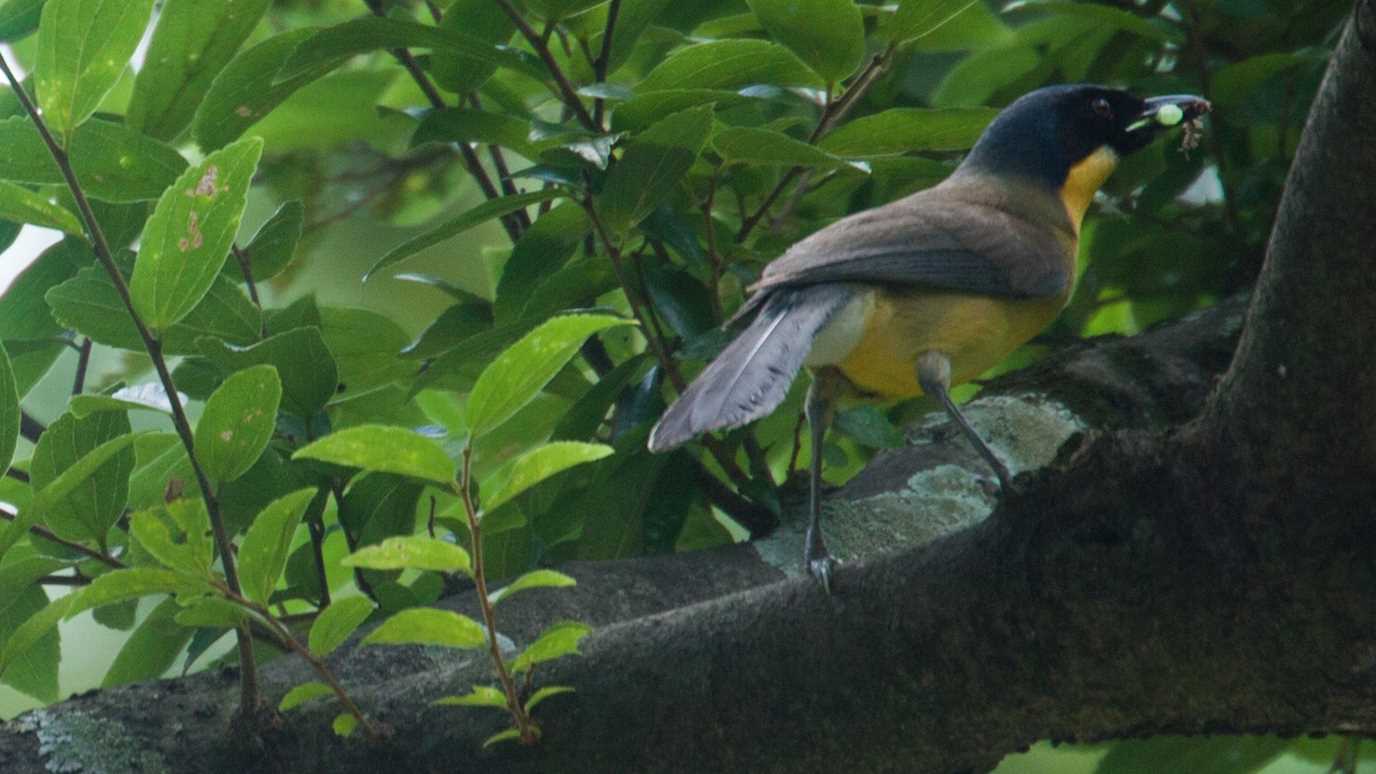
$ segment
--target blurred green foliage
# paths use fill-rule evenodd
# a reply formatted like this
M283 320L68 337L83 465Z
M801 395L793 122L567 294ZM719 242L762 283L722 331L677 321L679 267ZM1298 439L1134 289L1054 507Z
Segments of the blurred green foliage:
M350 469L291 456L311 440L356 426L387 424L421 429L456 457L469 438L469 391L493 357L554 315L595 307L642 323L599 331L538 395L474 444L478 492L507 483L516 462L549 440L605 443L615 452L531 484L492 511L483 534L491 573L502 578L570 558L611 558L714 546L769 527L778 508L778 490L814 450L794 447L800 390L771 418L706 445L650 457L643 439L665 403L725 343L720 330L764 265L795 241L840 217L932 185L948 173L998 107L1045 83L1102 81L1143 94L1201 93L1215 104L1198 148L1165 141L1124 161L1083 224L1078 291L1051 330L1000 367L1019 367L1061 341L1107 333L1130 334L1246 289L1258 273L1290 159L1348 3L1335 0L1121 0L1117 2L917 0L897 2L733 0L528 0L510 5L521 25L495 0L249 2L234 23L198 26L187 2L160 3L148 61L98 73L45 62L34 39L90 35L88 25L40 22L37 2L0 2L0 33L35 79L39 104L60 106L76 169L126 274L158 194L193 162L245 136L264 142L237 242L243 256L214 256L164 333L192 413L234 374L271 364L281 378L281 404L271 441L235 459L219 492L233 536L241 537L268 502L308 485L330 492L296 533L271 599L290 611L313 612L325 592L366 594L387 613L433 601L442 586L434 573L353 571L338 564L345 552L434 524L460 542L468 540L453 494L395 474L354 477ZM129 427L124 403L102 404L101 421L78 421L68 396L74 348L95 341L88 394L149 382L148 360L83 238L71 235L36 259L0 299L1 380L22 398L0 406L0 428L12 440L19 406L48 426L71 433L60 452L20 441L15 470L51 477L42 454L75 457ZM101 490L99 534L53 525L83 547L140 563L127 513L196 495L185 453L167 432L145 436L97 475L122 479ZM1123 742L1087 766L1041 751L1010 758L1002 771L1236 771L1327 756L1311 743L1235 740ZM49 598L40 579L54 574L93 579L109 568L59 543L17 536L0 560L0 645ZM76 212L12 93L0 93L0 129L13 153L0 153L5 213L36 197L60 214ZM159 675L174 658L193 663L225 629L199 628L193 638L162 614L135 630L117 664L119 682ZM919 403L845 415L826 450L828 479L840 483L898 437L895 426L928 407ZM55 631L2 679L46 702L57 699ZM25 474L5 479L2 499L23 511L35 494ZM168 430L164 415L138 411L134 427ZM104 614L106 621L129 629L134 618ZM19 223L0 223L5 246Z

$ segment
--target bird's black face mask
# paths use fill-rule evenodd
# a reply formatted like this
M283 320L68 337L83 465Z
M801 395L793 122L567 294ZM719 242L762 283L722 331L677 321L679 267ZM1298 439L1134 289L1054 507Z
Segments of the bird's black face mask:
M1042 182L1055 189L1063 185L1069 172L1084 160L1107 149L1119 158L1147 146L1162 130L1194 120L1209 110L1209 102L1189 94L1142 99L1124 91L1100 86L1079 84L1041 88L1013 102L999 114L966 160L966 165L976 170L1021 176ZM1041 148L1042 153L1028 154L1026 148Z

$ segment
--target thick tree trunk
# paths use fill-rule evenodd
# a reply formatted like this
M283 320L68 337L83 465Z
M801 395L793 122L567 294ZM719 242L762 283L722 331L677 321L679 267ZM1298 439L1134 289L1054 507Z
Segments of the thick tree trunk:
M223 732L234 704L231 674L210 674L102 692L27 715L0 728L0 770L21 774L74 764L92 770L494 771L957 771L986 768L1037 738L1099 739L1169 732L1376 733L1376 522L1370 517L1376 492L1376 288L1371 261L1376 232L1376 7L1364 0L1342 37L1298 152L1266 263L1233 364L1210 397L1211 377L1223 370L1242 313L1232 305L1133 339L1091 343L1007 380L981 400L1015 425L1041 423L1055 442L1003 450L1033 474L996 506L975 487L940 487L943 461L969 459L959 438L887 454L832 498L832 523L852 558L879 553L901 537L924 545L841 566L830 597L808 579L786 580L759 556L797 560L786 540L699 554L572 566L579 587L516 597L501 608L503 632L523 643L554 618L575 617L599 626L578 657L543 666L536 682L578 688L539 707L545 737L535 749L480 746L503 722L496 712L429 707L431 700L492 679L477 655L410 648L346 649L334 659L360 705L397 732L380 746L331 736L329 703L306 706L259 750L229 749ZM265 687L276 696L307 675L293 660L266 669ZM936 523L921 536L908 525Z

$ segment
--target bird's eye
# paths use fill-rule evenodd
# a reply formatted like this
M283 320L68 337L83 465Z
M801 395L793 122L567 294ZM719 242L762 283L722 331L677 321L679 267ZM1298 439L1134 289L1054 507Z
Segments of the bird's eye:
M1101 97L1093 100L1091 106L1095 114L1099 117L1112 120L1113 116L1113 111L1107 100Z

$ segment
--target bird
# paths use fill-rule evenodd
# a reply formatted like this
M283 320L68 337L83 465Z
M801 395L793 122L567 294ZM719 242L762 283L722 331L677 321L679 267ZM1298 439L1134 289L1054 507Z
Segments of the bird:
M933 397L945 410L996 475L1003 494L1014 490L1008 469L972 427L949 395L950 387L977 377L1050 324L1072 296L1080 227L1091 200L1123 157L1147 146L1167 128L1187 123L1193 129L1212 106L1194 94L1141 98L1121 89L1092 84L1046 86L1021 96L998 113L954 171L937 185L881 206L851 214L805 237L768 264L729 326L745 326L660 417L647 440L652 453L670 450L704 433L738 427L773 412L785 398L796 374L804 368L812 374L804 408L812 444L809 495L810 521L804 540L803 568L830 591L834 560L820 530L821 447L838 400Z

